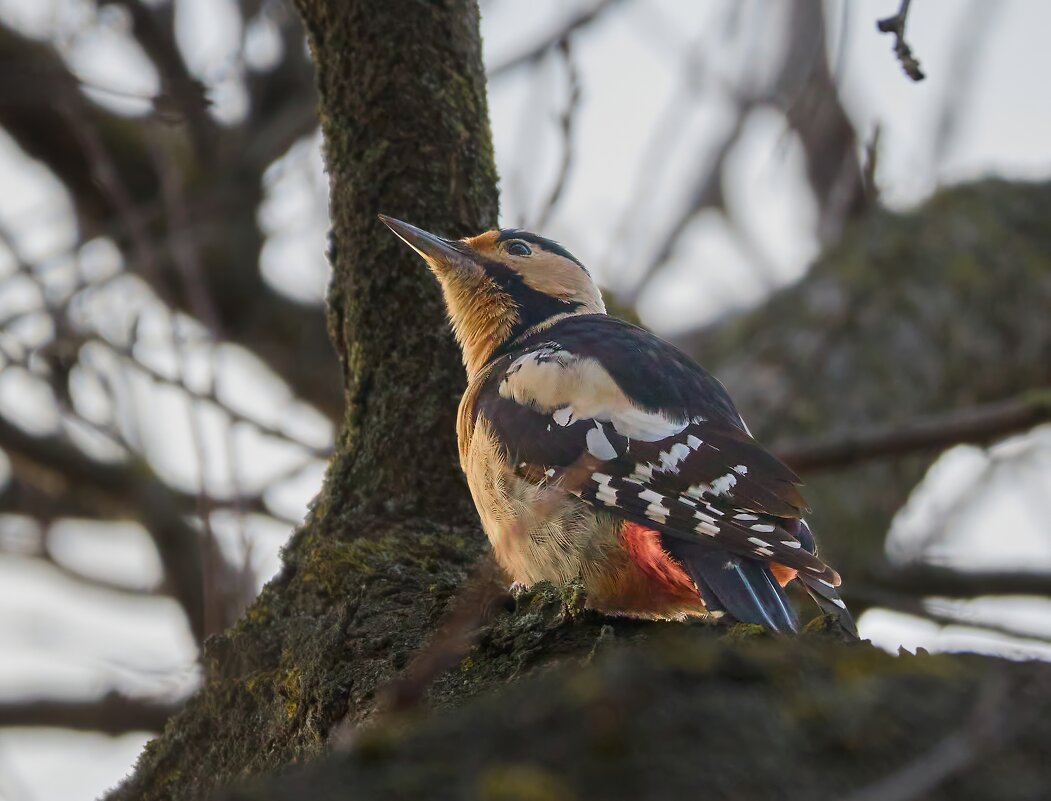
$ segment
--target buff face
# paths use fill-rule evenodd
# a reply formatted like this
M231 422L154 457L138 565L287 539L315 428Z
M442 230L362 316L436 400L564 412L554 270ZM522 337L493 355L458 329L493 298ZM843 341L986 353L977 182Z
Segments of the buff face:
M384 223L423 258L440 282L454 333L461 346L469 373L476 373L499 346L530 331L539 329L569 315L603 313L605 309L600 293L584 266L557 243L517 229L492 230L471 238L448 240L389 217L381 217Z

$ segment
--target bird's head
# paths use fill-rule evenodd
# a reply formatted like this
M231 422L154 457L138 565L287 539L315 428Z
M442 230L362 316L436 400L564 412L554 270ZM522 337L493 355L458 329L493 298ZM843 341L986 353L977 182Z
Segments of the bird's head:
M474 237L457 240L448 240L391 217L380 215L380 220L423 258L440 282L454 333L461 346L467 371L472 374L482 367L497 348L529 333L541 330L568 315L604 313L605 309L599 290L582 264L556 242L519 229L491 230Z

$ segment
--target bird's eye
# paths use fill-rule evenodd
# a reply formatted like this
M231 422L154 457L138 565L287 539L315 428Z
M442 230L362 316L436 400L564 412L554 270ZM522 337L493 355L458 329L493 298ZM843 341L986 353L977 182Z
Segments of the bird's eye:
M506 250L509 255L526 256L531 255L531 250L526 243L519 241L513 241L508 244Z

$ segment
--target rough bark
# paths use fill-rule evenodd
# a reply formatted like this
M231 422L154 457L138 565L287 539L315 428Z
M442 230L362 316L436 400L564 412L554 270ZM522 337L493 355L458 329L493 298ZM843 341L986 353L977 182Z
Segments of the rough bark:
M330 332L343 368L347 416L324 484L307 521L285 549L285 567L235 628L205 644L205 686L146 749L133 776L111 795L119 799L197 798L226 783L319 753L336 723L361 721L373 713L377 689L397 675L431 632L449 600L483 550L455 453L454 413L465 379L433 278L375 219L378 212L390 213L437 231L458 235L491 227L496 222L497 196L475 2L452 0L446 3L303 0L299 5L317 62L326 163L332 186Z
M427 3L404 1L379 4L302 0L298 3L316 54L326 161L331 187L331 255L334 272L329 298L329 325L343 369L347 406L343 435L329 481L341 483L348 504L398 518L422 513L468 519L465 486L455 469L454 413L465 382L458 352L448 331L438 286L416 258L375 218L382 211L447 235L462 236L496 225L498 204L476 9L472 2Z
M464 708L429 718L395 718L364 733L349 750L270 782L257 782L229 796L230 801L449 799L488 801L659 801L678 798L721 800L778 799L1013 801L1043 798L1051 781L1046 741L1051 734L1051 675L1045 666L957 656L893 656L863 646L843 647L821 637L731 642L698 637L688 630L651 637L643 647L614 648L582 667L566 666L473 701Z
M1047 707L1032 688L1047 680L1046 668L975 658L895 659L866 646L845 647L821 631L800 642L751 636L751 629L635 622L582 613L575 592L541 587L513 603L495 604L475 623L470 651L445 655L455 668L438 673L425 700L439 710L427 723L377 715L485 551L455 461L452 419L463 377L432 279L374 220L380 210L450 235L479 230L496 221L496 196L474 2L441 3L298 0L316 58L332 196L334 274L329 325L344 371L348 414L323 490L285 552L285 568L233 629L207 642L204 687L147 747L134 774L111 799L197 799L352 743L350 755L335 756L283 781L252 785L247 797L560 799L666 797L703 788L713 798L830 796L883 776L962 730L966 740L994 750L1007 740L987 733L974 696L1006 691L1005 709L1033 709L1042 713L1021 721L1014 749L956 770L968 783L948 786L962 798L1026 798L1046 779ZM801 283L707 341L763 432L807 433L924 410L1047 379L1047 322L1038 322L1024 338L1016 315L1047 310L1049 188L989 184L948 193L914 216L879 215L863 223ZM854 504L847 494L826 513L821 493L818 520L843 520L843 528L824 525L826 550L834 553L848 530L885 525L889 499ZM1001 368L1007 347L1021 366L1000 372L1011 380L984 381L968 363L978 352ZM823 371L794 384L800 352ZM995 292L1013 302L1010 311L996 311L988 300ZM754 341L758 354L751 372L741 343ZM490 585L498 579L483 570L474 583ZM884 517L857 521L873 505ZM915 354L930 375L901 354ZM854 388L875 393L855 401ZM885 493L900 498L901 482Z

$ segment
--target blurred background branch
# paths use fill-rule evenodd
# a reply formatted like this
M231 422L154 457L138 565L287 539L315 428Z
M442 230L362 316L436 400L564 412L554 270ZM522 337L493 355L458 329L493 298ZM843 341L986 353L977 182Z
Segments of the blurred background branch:
M1051 639L1036 619L979 605L1026 596L1035 609L1051 603L1051 550L1046 545L1051 306L1048 186L994 180L934 191L993 170L1011 177L1047 178L1047 144L1029 142L1044 118L989 111L1006 74L1020 86L1030 78L1017 67L995 65L1022 48L992 23L1041 30L1026 14L973 3L954 17L954 28L923 3L904 2L877 26L894 37L896 57L914 82L925 77L906 39L919 42L929 76L922 85L904 81L872 25L888 8L806 0L776 4L719 2L689 12L619 0L561 3L527 17L505 0L482 2L504 219L563 240L606 286L610 308L672 339L725 381L758 435L803 475L823 550L844 574L847 601L863 616L862 632L891 649L921 630L978 632L965 646L1020 648ZM11 668L34 691L0 699L0 727L63 727L111 734L157 730L196 684L205 638L239 621L250 600L279 569L278 550L304 515L343 423L343 381L330 343L323 303L330 271L323 255L328 181L321 167L315 78L298 15L282 0L232 0L207 6L189 0L0 1L0 587L6 652L37 653L36 614L77 621L78 607L100 603L84 641L68 650L90 664L90 680L32 684L37 669ZM394 704L414 705L475 641L471 604L497 602L466 591L442 638L391 689ZM876 624L893 611L911 621L889 631ZM413 298L390 312L409 320Z

